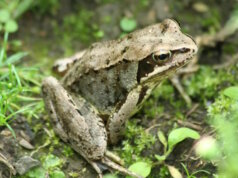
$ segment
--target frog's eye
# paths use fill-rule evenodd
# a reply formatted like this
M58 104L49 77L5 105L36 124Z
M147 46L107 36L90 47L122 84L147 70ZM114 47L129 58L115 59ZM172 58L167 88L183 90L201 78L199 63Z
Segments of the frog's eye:
M156 62L165 62L169 59L170 59L172 54L170 53L172 52L168 51L164 52L166 51L158 53L153 53L152 55L152 59Z

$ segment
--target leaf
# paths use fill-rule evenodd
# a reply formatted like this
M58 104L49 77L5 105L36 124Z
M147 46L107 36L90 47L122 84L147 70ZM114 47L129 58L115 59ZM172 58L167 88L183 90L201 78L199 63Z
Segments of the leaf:
M11 71L15 76L18 86L19 87L21 88L22 87L20 78L18 74L14 65L11 65L10 67Z
M98 30L98 31L94 33L94 36L97 38L102 38L104 35L104 31L100 30Z
M53 171L50 175L50 178L65 178L65 176L64 172L63 172L59 170L57 170Z
M175 145L187 138L197 139L201 138L200 137L199 133L191 129L187 128L183 127L185 128L179 128L174 130L169 134L168 138L168 142L169 150L172 150Z
M225 36L228 36L233 34L237 31L235 30L238 30L238 8L234 8L236 9L231 13L231 15L229 19L226 23L223 29L223 34L224 32Z
M36 168L31 169L29 172L28 172L26 177L31 178L45 178L46 172L46 170L42 168L38 167Z
M111 174L107 174L102 176L104 177L102 178L119 178L115 175Z
M146 177L150 174L152 165L145 162L137 162L133 164L128 168L128 169L133 172L138 174L144 177ZM131 178L131 176L127 176L126 178Z
M226 88L223 93L224 95L232 99L238 100L238 86L231 86L233 87Z
M18 29L18 25L16 21L14 20L10 20L6 22L5 27L5 31L11 33L13 33L17 31Z
M4 65L12 64L19 61L21 59L27 55L29 54L26 52L19 52L17 53L16 53L7 58L7 59L4 63Z
M0 10L0 22L4 22L3 23L7 22L10 18L10 14L8 10L4 9Z
M0 49L1 49L0 52L0 67L2 65L5 55L6 55L5 52L7 44L9 33L7 32L4 33L4 38L3 43Z
M173 178L183 178L182 174L180 173L178 169L173 166L167 165L169 166L167 166L170 173Z
M61 160L57 157L55 155L49 154L46 158L43 164L44 168L48 169L49 168L55 167L61 164Z
M136 28L137 24L135 20L131 18L123 17L125 18L122 18L120 22L120 26L123 31L130 32L134 30Z
M14 14L14 18L18 18L20 16L29 9L32 4L33 4L34 0L22 0L17 6L15 11Z
M163 133L164 132L158 131L158 137L160 141L164 146L166 149L167 147L167 141Z
M10 131L14 138L15 140L16 138L16 136L15 132L10 125L6 122L6 125L7 127Z
M166 159L166 155L161 155L163 156L159 155L156 154L155 157L158 161L164 161Z
M25 111L29 109L29 107L25 106L27 107L22 107L22 108L16 111L11 113L11 114L6 117L6 120L8 120L14 116L19 113L23 113Z

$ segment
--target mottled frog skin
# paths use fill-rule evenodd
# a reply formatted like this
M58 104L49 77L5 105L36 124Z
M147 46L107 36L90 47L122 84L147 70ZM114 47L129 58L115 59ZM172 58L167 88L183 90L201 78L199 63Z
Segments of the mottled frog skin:
M52 119L55 132L65 141L69 143L78 152L83 156L95 167L94 162L99 161L105 162L105 155L108 143L114 144L118 142L124 128L126 121L136 112L141 108L142 104L150 94L152 90L166 78L190 61L197 51L197 47L193 40L188 36L182 33L178 24L174 20L166 19L161 23L149 26L143 29L131 33L120 39L93 44L76 58L72 58L65 68L65 74L60 82L53 77L49 77L44 80L42 86L42 91L46 109Z

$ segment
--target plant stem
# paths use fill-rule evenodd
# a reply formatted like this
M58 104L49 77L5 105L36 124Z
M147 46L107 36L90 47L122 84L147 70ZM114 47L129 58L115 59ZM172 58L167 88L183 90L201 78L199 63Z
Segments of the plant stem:
M3 62L4 55L6 50L8 38L8 34L10 33L6 32L4 34L4 39L0 53L0 66L2 66Z

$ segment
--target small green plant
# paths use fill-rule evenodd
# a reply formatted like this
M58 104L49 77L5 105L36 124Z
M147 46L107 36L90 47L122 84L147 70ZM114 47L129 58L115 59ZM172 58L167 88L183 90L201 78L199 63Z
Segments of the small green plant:
M200 138L199 134L195 131L191 129L187 128L182 128L174 129L169 135L167 140L162 132L158 132L158 137L161 143L163 144L164 148L164 154L162 155L155 155L155 158L159 161L157 162L152 163L152 157L141 157L141 152L147 148L150 148L152 144L154 144L156 140L153 136L148 133L146 133L142 127L136 125L136 123L134 122L129 121L127 127L126 136L127 140L123 141L123 148L121 152L121 156L124 160L127 165L130 165L128 169L143 176L144 177L146 177L150 175L152 167L158 164L162 164L172 151L177 144L187 138L197 139Z
M146 177L150 174L152 166L152 162L149 157L145 157L141 156L142 152L147 149L151 147L155 142L156 141L155 137L145 131L143 127L139 126L136 124L136 120L132 121L128 121L126 128L126 130L125 135L127 139L122 142L123 148L114 149L119 153L121 157L125 162L126 165L130 165L128 170L130 170L145 177ZM145 167L142 170L141 167ZM129 178L129 176L126 177Z
M64 178L66 177L64 173L64 172L60 171L62 170L60 169L63 163L63 161L59 158L56 156L52 154L50 154L48 155L42 159L42 167L37 167L29 171L26 175L22 176L22 178L45 178L46 175L49 175L50 177L51 178Z
M234 100L238 100L238 86L234 86L232 87L226 88L223 93L224 95Z
M164 153L162 156L158 155L155 155L155 158L160 162L156 163L152 163L148 161L139 161L134 163L130 165L129 170L130 170L144 177L146 177L150 175L153 165L160 164L164 162L164 161L173 150L176 145L180 142L187 138L197 139L200 138L199 134L195 131L191 129L187 128L180 128L172 130L168 137L168 142L166 139L163 133L162 132L158 132L158 136L160 141L164 146ZM127 176L127 178L130 178L130 176Z
M129 170L138 174L142 176L142 177L146 177L150 174L152 166L153 165L146 162L135 162L137 163L133 163L129 168ZM133 178L130 176L126 176L126 178Z
M130 18L125 17L121 19L120 24L121 29L125 32L132 32L134 29L135 31L135 29L137 25L137 23L135 19L131 18Z
M187 178L196 178L196 174L203 173L208 174L206 175L210 175L210 172L209 172L205 170L199 170L194 172L190 174L185 164L181 163L186 173Z
M132 121L128 121L126 128L125 136L127 139L122 142L123 147L118 149L118 152L120 152L121 156L127 165L131 165L131 164L139 161L143 161L150 162L149 158L147 158L141 157L141 152L147 148L150 148L155 142L156 141L155 137L148 133L143 129L143 127L136 125L136 122Z
M172 130L169 135L167 141L163 133L159 131L158 133L158 137L161 143L163 144L164 148L164 154L162 155L157 155L156 153L155 157L159 162L163 162L169 155L173 150L176 145L180 142L186 139L186 138L199 139L200 137L199 133L191 129L187 128L179 128Z

